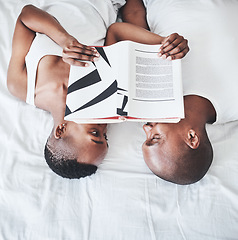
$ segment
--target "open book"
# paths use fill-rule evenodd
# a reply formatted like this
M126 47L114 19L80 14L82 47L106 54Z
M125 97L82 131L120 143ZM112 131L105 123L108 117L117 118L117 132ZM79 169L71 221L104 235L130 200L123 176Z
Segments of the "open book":
M71 66L66 103L65 120L74 121L78 123L108 123L128 120L129 121L171 122L177 122L184 117L184 111L182 85L181 70L181 60L168 61L158 57L158 52L160 45L149 45L141 44L129 41L122 41L109 46L96 48L100 55L99 59L95 63L90 62L90 67L81 67Z

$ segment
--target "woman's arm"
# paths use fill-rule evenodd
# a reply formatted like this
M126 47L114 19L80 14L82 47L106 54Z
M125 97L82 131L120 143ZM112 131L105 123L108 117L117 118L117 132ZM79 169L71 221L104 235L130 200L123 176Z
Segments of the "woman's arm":
M48 36L60 46L63 48L63 59L70 64L72 64L80 66L84 66L85 64L78 61L72 61L75 60L80 60L93 61L94 58L98 56L94 48L84 45L80 43L63 28L57 20L53 16L42 10L33 6L34 5L27 5L23 10L20 16L22 23L28 28L35 32L42 33Z
M146 16L146 10L142 0L127 0L125 5L124 5L120 11L121 13L122 19L125 23L126 22L139 26L148 30L149 30L149 27L147 23Z
M159 54L162 58L172 60L181 58L185 56L189 50L188 45L188 41L181 36L176 33L172 34L167 37L162 37L147 30L143 28L127 23L114 23L108 29L106 38L105 45L110 45L119 41L128 40L141 43L148 44L162 44L161 48L158 50Z
M16 22L15 28L12 41L12 52L8 68L7 81L7 85L8 89L12 95L13 95L24 101L26 100L27 88L27 74L25 62L25 57L27 54L34 38L35 38L35 32L26 27L23 23L21 19L23 13L25 9L24 7Z
M98 55L95 50L95 49L81 44L65 30L53 16L42 10L37 8L32 5L26 5L22 10L16 22L12 43L12 53L8 69L7 84L9 91L15 96L25 101L26 100L27 86L27 73L25 63L25 57L29 50L36 33L37 32L45 34L63 48L63 59L65 62L79 66L84 66L86 64L77 60L84 60L93 61Z

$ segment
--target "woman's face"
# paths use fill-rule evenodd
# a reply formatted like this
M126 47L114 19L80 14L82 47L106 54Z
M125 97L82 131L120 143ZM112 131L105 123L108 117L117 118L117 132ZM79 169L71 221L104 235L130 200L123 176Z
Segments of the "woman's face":
M67 151L73 152L78 161L82 163L92 164L97 166L101 163L105 156L107 152L108 148L106 132L107 132L107 124L78 124L69 120L65 125L64 133L62 136L64 148L67 148Z

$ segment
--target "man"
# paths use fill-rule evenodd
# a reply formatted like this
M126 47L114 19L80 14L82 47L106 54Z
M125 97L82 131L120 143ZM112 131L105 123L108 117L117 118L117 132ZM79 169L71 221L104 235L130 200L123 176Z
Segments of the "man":
M147 138L143 146L143 153L145 161L150 169L158 176L168 181L179 184L190 184L199 181L207 172L211 164L213 157L213 152L211 144L208 138L205 125L208 123L222 123L236 120L238 117L237 109L229 105L238 97L236 92L237 86L236 72L227 59L233 59L234 53L233 49L236 42L234 40L224 52L224 56L230 56L230 58L220 56L220 46L215 43L212 33L220 19L224 19L222 13L224 7L224 16L227 17L226 12L230 5L215 9L213 5L210 9L206 9L206 14L211 13L211 21L209 23L204 22L203 27L195 28L191 29L184 26L186 21L186 14L192 15L192 11L200 6L198 1L191 1L191 4L187 4L186 9L182 9L179 1L173 1L173 3L163 0L159 2L152 0L144 0L145 7L142 0L128 0L123 10L125 14L124 19L125 21L136 24L135 16L131 15L133 3L141 4L134 11L136 16L145 16L147 11L149 17L148 19L150 24L147 24L146 17L142 18L138 25L147 29L151 28L155 33L166 34L169 29L166 28L179 30L188 37L192 50L185 62L183 70L184 74L184 96L185 118L176 124L147 123L143 127ZM228 39L234 39L237 34L233 31L227 32L228 27L224 23L214 39L223 39L224 35ZM180 11L172 21L168 21L173 15L173 11ZM229 73L229 85L224 77L224 73ZM168 53L162 52L165 56L165 58L169 57ZM224 94L225 88L228 94ZM200 53L202 48L203 54ZM160 9L162 5L164 9Z

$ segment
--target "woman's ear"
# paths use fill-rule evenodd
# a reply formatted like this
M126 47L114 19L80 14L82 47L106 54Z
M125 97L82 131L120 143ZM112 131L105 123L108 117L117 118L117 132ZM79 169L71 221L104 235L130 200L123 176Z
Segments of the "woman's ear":
M54 137L57 139L59 139L63 137L65 133L66 129L66 125L67 124L64 123L60 124L55 128L54 133Z
M197 149L198 148L200 144L200 140L199 136L196 131L195 131L192 129L190 129L187 134L187 138L185 140L186 144L191 148L193 149Z

